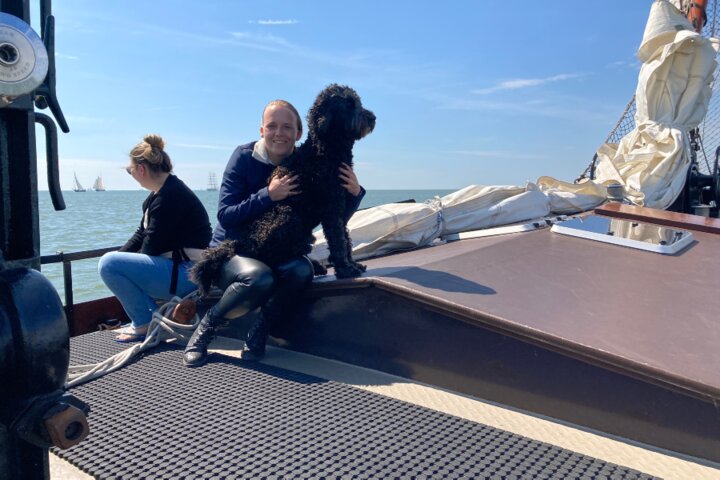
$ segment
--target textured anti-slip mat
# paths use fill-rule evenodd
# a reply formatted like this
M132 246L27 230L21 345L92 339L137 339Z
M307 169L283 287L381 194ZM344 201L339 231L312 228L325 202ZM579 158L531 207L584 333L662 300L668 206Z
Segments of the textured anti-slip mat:
M52 452L91 475L102 479L369 478L615 479L650 479L649 475L494 428L348 386L288 370L260 364L250 365L235 359L214 354L208 364L195 370L183 367L181 348L161 345L119 371L72 389L71 393L90 404L90 437L71 449ZM71 339L71 365L98 362L127 347L113 342L113 332L100 332Z

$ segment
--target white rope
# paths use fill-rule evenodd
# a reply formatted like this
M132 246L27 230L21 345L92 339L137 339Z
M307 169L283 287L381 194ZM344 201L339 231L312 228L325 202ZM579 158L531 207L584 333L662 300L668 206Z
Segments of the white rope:
M165 341L174 340L178 343L184 345L188 342L200 319L196 311L191 324L187 325L174 322L170 318L176 305L185 299L199 300L199 294L196 290L184 298L174 297L154 312L144 341L111 357L104 361L96 364L69 366L68 375L65 387L70 388L105 375L121 368L127 364L140 353L156 346L161 342Z

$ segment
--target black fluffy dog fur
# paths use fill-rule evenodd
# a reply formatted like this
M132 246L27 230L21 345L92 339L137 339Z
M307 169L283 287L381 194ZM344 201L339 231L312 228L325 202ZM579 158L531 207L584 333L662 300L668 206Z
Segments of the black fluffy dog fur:
M346 226L351 214L346 208L346 192L339 178L339 168L342 163L353 166L352 148L355 142L373 131L375 124L375 114L363 107L357 93L350 87L332 84L319 94L307 116L308 138L296 151L274 170L271 176L298 175L299 194L279 202L257 219L244 225L235 236L241 240L226 240L216 247L206 250L203 258L191 269L191 279L200 286L201 293L207 292L225 262L236 254L257 259L273 267L310 252L309 240L315 227L322 224L330 252L329 262L333 265L338 278L360 277L366 266L353 261L351 254L352 245Z

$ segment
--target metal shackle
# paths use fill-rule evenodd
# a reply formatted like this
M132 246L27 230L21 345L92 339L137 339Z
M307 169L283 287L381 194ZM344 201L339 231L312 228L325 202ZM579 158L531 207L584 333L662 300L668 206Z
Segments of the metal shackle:
M87 437L90 431L86 415L86 413L74 405L70 405L65 403L62 403L46 415L47 417L44 422L44 426L53 445L62 449L67 449L79 443Z

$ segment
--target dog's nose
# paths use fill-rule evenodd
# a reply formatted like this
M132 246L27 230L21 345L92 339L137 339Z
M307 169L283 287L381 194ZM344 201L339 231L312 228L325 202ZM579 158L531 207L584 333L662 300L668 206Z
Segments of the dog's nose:
M375 114L371 111L366 109L365 113L368 125L370 128L371 131L375 126L376 118Z

